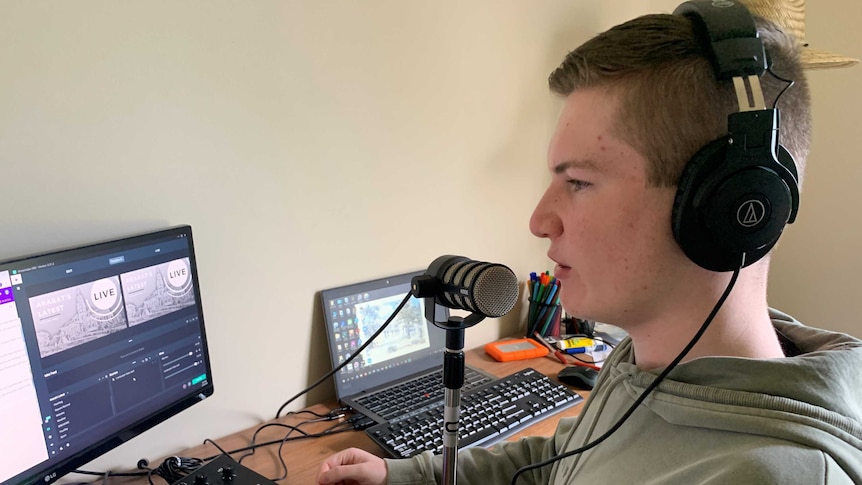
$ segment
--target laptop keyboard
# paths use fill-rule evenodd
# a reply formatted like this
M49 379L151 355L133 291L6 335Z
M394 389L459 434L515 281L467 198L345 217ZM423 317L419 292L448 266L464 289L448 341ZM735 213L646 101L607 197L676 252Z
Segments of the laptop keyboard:
M380 391L374 394L356 399L357 402L380 416L390 423L402 421L441 404L444 398L443 372L441 370ZM461 389L464 392L490 382L494 379L465 366L464 384Z
M579 395L535 370L528 368L505 377L491 381L467 391L462 390L460 415L458 448L494 443L556 412L574 405L583 400ZM396 422L378 424L367 429L366 433L392 457L405 458L430 450L438 454L442 452L442 426L444 407L442 399L407 418Z

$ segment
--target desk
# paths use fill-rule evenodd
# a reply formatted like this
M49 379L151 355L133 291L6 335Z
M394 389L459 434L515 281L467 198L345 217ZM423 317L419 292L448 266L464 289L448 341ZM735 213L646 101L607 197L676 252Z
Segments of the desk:
M317 438L287 442L281 451L288 469L288 477L278 483L296 485L313 483L321 462L331 454L349 447L361 448L379 456L385 456L385 452L362 431L354 431ZM479 347L465 352L466 363L496 376L505 376L527 367L531 367L553 378L564 365L554 359L543 357L520 361L501 363L491 358ZM284 474L278 456L278 444L257 449L255 454L244 459L242 464L267 477L273 478ZM580 403L531 426L510 437L510 441L526 436L551 436L560 417L577 416L584 403ZM229 451L249 446L254 431L260 426L256 426L225 437L213 439L224 449ZM186 457L208 457L219 454L219 450L210 443L191 448L178 455ZM286 431L277 427L271 427L259 433L257 441L261 442L281 439ZM111 484L143 485L148 483L145 478L112 478ZM334 402L311 405L305 408L322 414L339 405ZM303 430L310 433L322 431L335 423L330 421L303 426ZM289 416L270 421L287 424L296 424L308 418L304 416ZM588 392L576 391L586 399ZM161 478L156 477L153 482L164 483ZM242 454L234 454L233 458L238 459Z

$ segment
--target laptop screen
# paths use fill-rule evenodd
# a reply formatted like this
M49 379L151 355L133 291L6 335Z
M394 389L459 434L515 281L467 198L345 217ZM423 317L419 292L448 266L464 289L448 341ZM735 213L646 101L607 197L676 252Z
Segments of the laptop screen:
M425 320L424 299L411 298L386 329L374 341L369 347L333 376L337 397L341 399L442 365L445 342L445 331ZM321 291L325 325L333 368L347 360L389 318L411 288L411 278L424 273L419 271ZM438 322L448 319L448 309L437 304L436 313Z
M4 430L0 446L0 485L50 482L213 393L213 387L205 335L191 227L182 226L148 234L29 257L0 262L0 429Z

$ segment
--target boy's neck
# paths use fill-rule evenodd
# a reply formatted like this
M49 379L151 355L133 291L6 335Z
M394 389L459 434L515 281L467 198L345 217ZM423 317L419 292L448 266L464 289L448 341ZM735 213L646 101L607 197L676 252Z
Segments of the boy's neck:
M743 271L734 288L702 337L681 362L686 362L700 357L715 356L740 357L758 359L781 358L784 354L768 313L765 277L760 277L754 272ZM680 300L685 302L663 315L661 319L650 322L643 322L634 328L626 329L632 337L637 367L644 370L663 368L670 364L692 339L711 311L718 299L692 298Z

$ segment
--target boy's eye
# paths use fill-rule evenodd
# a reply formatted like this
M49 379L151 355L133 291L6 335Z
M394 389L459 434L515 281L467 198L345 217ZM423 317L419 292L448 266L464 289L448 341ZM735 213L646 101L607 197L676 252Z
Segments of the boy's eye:
M579 180L573 179L568 181L569 185L571 186L573 191L578 191L588 187L593 184L582 180Z

